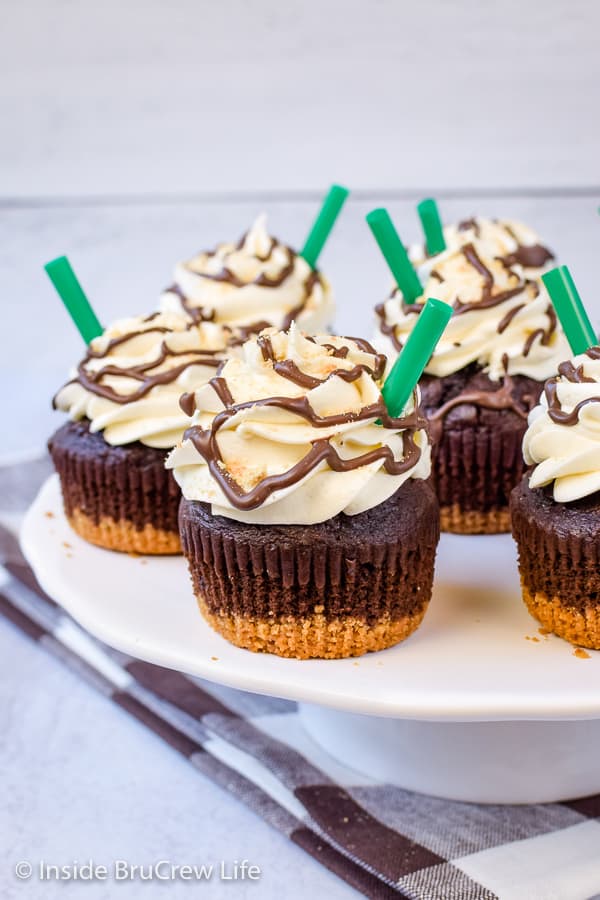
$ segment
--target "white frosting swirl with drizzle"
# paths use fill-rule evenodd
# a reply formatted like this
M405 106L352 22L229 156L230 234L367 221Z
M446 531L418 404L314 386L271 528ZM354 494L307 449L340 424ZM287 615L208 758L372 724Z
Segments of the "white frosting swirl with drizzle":
M352 516L383 502L394 493L408 477L427 478L430 472L430 450L423 418L410 402L404 418L388 419L380 390L386 359L376 355L371 346L355 339L326 336L307 338L293 325L287 333L269 329L244 344L242 357L229 359L217 377L195 393L196 411L183 443L172 451L167 462L187 499L209 503L213 513L241 521L262 524L312 524L330 519L342 512Z
M553 498L560 503L567 503L600 491L600 348L596 347L559 366L559 376L548 381L539 404L529 414L529 426L524 438L523 447L525 462L534 466L529 483L533 489L553 484Z
M118 320L91 342L86 357L72 373L72 379L55 396L55 407L68 413L72 420L88 418L91 432L102 431L104 439L111 445L120 445L138 441L150 447L170 449L180 440L189 420L178 403L181 395L206 383L214 374L221 361L237 350L228 347L231 331L214 323L203 322L197 325L179 315L158 313L150 316Z
M447 252L451 253L470 243L485 257L498 257L510 264L519 262L528 278L538 278L545 270L554 265L552 252L542 244L539 236L532 228L514 220L495 219L478 216L442 227ZM424 244L414 244L409 250L409 255L415 266L421 266L426 263L435 263L443 257L443 253L428 258Z
M477 362L494 382L506 375L524 375L542 381L555 372L559 362L568 354L568 346L543 284L525 277L522 267L516 264L509 265L495 257L482 255L472 243L453 250L448 250L423 264L418 272L424 291L414 304L404 304L402 293L396 289L387 301L376 308L378 331L373 343L392 358L397 354L415 325L419 311L428 296L437 298L453 306L454 313L439 342L425 371L441 378Z
M239 244L220 243L213 252L204 252L175 266L174 287L166 290L161 299L161 310L183 312L232 326L255 330L268 326L287 329L293 320L306 331L312 333L326 330L333 318L334 304L331 287L322 274L312 270L308 263L292 249L268 236L265 215L259 217Z

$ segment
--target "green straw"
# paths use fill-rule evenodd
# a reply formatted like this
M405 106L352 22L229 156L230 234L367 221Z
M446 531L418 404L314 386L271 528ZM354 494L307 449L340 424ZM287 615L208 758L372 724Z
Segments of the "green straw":
M415 325L383 385L382 393L389 415L395 418L401 415L433 352L453 312L452 307L438 299L427 299Z
M91 340L101 334L103 330L67 258L63 256L47 263L44 267L62 301L86 344L89 344Z
M563 265L553 269L542 275L542 279L547 289L574 356L581 353L597 343L597 338L571 275L567 267Z
M303 247L300 254L314 271L316 267L318 258L326 242L347 197L349 193L348 189L339 185L332 185L324 200Z
M423 290L420 281L409 259L405 249L386 209L380 208L372 211L366 216L366 220L394 277L397 285L401 290L405 300L410 304L423 294Z
M443 233L443 228L436 201L432 198L426 198L418 204L417 209L421 222L425 237L427 252L429 256L433 256L443 252L446 248L446 244Z

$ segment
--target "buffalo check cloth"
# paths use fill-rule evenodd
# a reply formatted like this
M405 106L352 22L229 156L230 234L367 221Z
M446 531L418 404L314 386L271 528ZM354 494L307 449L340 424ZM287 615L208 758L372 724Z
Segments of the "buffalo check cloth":
M0 558L4 577L0 587L0 613L5 620L78 675L157 738L167 743L197 770L245 803L260 817L367 898L427 900L600 900L600 795L563 803L523 806L500 806L457 803L413 793L357 775L328 757L304 734L294 703L219 686L125 656L88 635L44 593L20 551L16 535L22 515L50 468L45 457L25 466L0 466Z

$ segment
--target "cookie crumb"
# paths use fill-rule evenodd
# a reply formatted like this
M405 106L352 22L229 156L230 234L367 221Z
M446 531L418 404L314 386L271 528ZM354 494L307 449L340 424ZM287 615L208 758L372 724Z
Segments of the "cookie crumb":
M62 544L63 547L70 550L72 549L72 545L68 542L67 541L63 541Z
M43 514L48 518L51 519L55 518L55 514L51 511L47 511Z
M211 660L214 661L218 661L219 659L219 658L215 656L211 656Z
M587 659L591 658L590 654L582 648L576 647L573 651L573 655L581 659Z

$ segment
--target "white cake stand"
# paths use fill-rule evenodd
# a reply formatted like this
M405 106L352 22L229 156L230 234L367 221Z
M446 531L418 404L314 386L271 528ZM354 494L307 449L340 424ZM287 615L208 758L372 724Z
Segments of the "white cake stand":
M600 792L600 652L578 657L571 645L553 636L543 636L520 600L514 545L510 537L441 537L433 600L422 627L402 645L358 659L299 661L239 650L214 633L198 613L183 558L135 557L94 548L73 534L63 514L58 481L55 475L46 482L25 518L22 534L22 548L44 589L89 631L108 644L138 658L235 687L299 701L306 729L335 757L355 769L406 788L453 799L476 802L515 803L556 801Z

